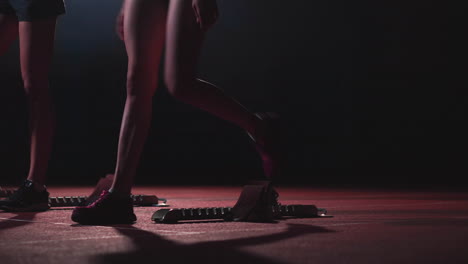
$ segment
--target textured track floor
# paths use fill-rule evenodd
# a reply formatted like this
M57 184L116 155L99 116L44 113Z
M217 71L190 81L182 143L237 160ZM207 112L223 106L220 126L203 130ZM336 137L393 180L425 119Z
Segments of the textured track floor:
M397 191L345 189L278 188L282 204L313 204L327 209L335 218L317 219L287 219L274 224L223 222L184 223L178 224L153 224L150 219L153 212L159 208L136 207L138 222L131 226L87 226L75 225L70 219L71 209L56 209L41 213L10 213L0 212L0 263L162 263L337 263L468 263L468 194L449 192ZM241 189L236 187L136 187L133 194L154 194L167 199L171 207L186 207L233 206ZM92 188L52 187L48 189L53 196L88 195Z

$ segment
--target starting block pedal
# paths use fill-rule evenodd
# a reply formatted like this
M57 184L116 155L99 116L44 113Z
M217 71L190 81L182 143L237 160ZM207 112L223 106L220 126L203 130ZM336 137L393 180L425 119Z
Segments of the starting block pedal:
M212 220L217 220L232 221L233 219L232 207L213 207L209 208L191 208L169 209L161 209L155 212L152 216L152 221L159 223L175 223L179 221L189 221ZM316 218L333 217L328 215L326 209L318 208L314 205L279 205L272 207L272 214L278 219L287 217L302 218Z

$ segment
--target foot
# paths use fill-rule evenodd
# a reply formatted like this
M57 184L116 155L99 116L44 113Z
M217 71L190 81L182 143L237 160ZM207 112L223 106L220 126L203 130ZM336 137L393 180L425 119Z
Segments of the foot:
M256 115L259 121L255 134L247 133L253 142L262 160L264 172L267 179L273 179L279 177L285 159L281 149L281 141L279 121L278 115L271 113L257 113Z
M133 210L133 202L130 196L126 197L120 197L117 195L106 190L103 190L99 198L88 206L81 206L74 209L71 217L74 222L87 225L98 225L121 224L132 224L137 220Z
M50 208L48 200L49 198L49 194L45 188L41 191L37 191L32 181L26 180L11 196L4 200L0 200L0 209L5 211L16 212L30 212L45 211Z

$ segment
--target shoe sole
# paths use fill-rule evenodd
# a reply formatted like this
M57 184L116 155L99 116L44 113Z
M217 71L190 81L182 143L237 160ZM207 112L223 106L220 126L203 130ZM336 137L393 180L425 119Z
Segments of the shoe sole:
M50 209L50 207L48 203L42 203L40 204L35 204L30 206L24 207L17 207L1 206L0 209L9 212L41 212L46 211Z
M122 218L118 220L114 218L112 219L101 219L103 218L95 219L80 219L80 216L74 215L72 212L71 220L79 224L86 225L103 225L124 224L131 224L135 223L137 219L135 215L129 218L126 218L122 217Z
M91 221L93 220L85 221L81 221L78 219L72 217L72 221L82 225L108 225L127 224L133 224L137 221L135 220L117 221Z

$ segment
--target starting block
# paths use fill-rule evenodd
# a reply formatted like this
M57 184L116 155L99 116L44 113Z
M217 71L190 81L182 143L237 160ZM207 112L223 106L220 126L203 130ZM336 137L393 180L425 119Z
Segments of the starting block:
M165 207L170 207L167 203L167 199L158 197L154 195L132 195L133 203L134 206L142 206ZM114 178L114 174L109 174L105 177L100 179L96 185L95 189L93 191L89 196L85 198L85 205L90 204L98 199L103 190L109 190L112 185Z
M68 196L63 197L49 197L49 207L70 207L81 206L86 205L91 203L88 196ZM159 198L154 195L132 195L131 197L133 201L133 206L142 206L166 207L169 205L166 205L167 200L163 198Z
M161 209L155 212L152 216L152 221L159 223L175 223L179 221L223 220L228 221L272 222L275 219L282 219L291 217L300 218L333 217L328 215L326 209L317 208L315 205L280 205L277 200L278 196L277 192L272 188L269 181L260 181L249 185L245 185L240 196L234 207L219 207L197 208Z
M212 220L234 221L233 207L214 207L212 208L192 208L170 209L161 209L155 212L152 217L152 221L159 223L175 223L179 221L189 221ZM287 217L300 218L318 218L333 217L328 215L326 209L317 208L315 205L276 205L278 206L273 206L271 210L276 219L279 219Z
M105 177L100 179L92 193L88 196L75 196L53 197L49 197L49 203L50 207L69 207L82 206L90 204L98 199L103 190L107 190L111 187L113 180L113 174L109 174ZM167 199L158 197L154 195L130 195L133 201L133 205L137 206L168 207L167 203ZM8 190L0 188L0 198L4 198L8 197L14 193L14 190Z

